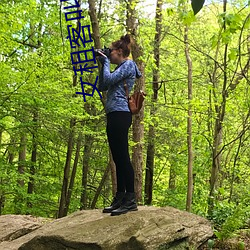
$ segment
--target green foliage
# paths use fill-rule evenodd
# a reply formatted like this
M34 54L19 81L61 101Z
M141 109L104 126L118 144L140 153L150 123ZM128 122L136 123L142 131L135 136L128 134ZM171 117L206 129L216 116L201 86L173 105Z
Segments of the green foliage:
M243 242L239 242L238 245L239 250L245 250L245 243Z
M219 201L217 202L216 202L214 207L212 217L210 218L214 223L215 225L219 226L223 224L227 219L229 217L233 214L235 207L235 205L226 201Z
M162 206L171 206L185 210L187 186L187 109L189 104L187 100L187 67L183 39L185 25L189 26L189 37L190 53L193 65L192 131L194 162L193 166L194 186L192 212L207 217L210 186L211 167L213 162L214 130L222 99L224 50L227 43L227 92L225 118L223 122L222 140L221 168L218 174L217 188L213 198L214 202L213 212L210 218L215 224L217 238L224 239L230 237L241 228L249 217L250 191L250 163L248 117L250 101L248 80L244 77L234 86L241 70L247 62L249 56L247 39L249 32L250 19L246 17L250 11L240 3L228 3L228 11L224 14L221 3L213 3L203 7L203 1L192 1L193 13L187 1L182 1L170 1L163 9L162 33L159 74L162 82L159 86L158 99L156 103L151 102L154 61L153 51L155 43L155 19L145 9L133 6L140 14L136 23L138 30L137 40L144 52L141 58L145 65L145 85L147 96L145 103L144 123L143 157L144 163L143 174L145 174L146 149L149 140L147 136L150 124L155 127L155 144L153 205ZM69 122L72 117L76 118L73 151L71 162L72 167L76 151L76 138L82 132L80 155L69 211L73 212L81 208L83 166L88 164L87 209L90 207L108 163L108 147L105 128L106 124L104 109L98 94L84 102L82 96L74 96L75 92L80 90L79 78L76 87L72 85L73 70L70 60L70 48L67 38L67 25L75 22L66 23L63 17L61 27L58 12L59 7L55 2L22 0L12 2L4 1L0 8L0 134L0 201L3 197L2 214L13 213L30 214L47 217L55 217L57 213L70 130ZM126 32L126 1L103 1L100 11L99 20L102 45L108 45ZM112 184L109 176L95 205L98 209L110 202ZM19 161L20 137L24 134L27 138L26 158L24 162ZM37 143L37 157L34 176L30 172L33 141L33 134ZM26 42L37 45L39 34L42 47L36 48L20 43L29 37L31 30L30 23L34 26L35 36ZM26 193L31 176L34 180L34 189L32 194ZM93 74L84 74L84 80L92 81L98 73L96 69ZM129 132L129 143L132 157L132 147L136 145L132 140L132 131ZM84 24L90 24L89 14L84 9ZM24 175L18 172L19 163L24 163ZM38 112L38 121L33 121L34 112ZM17 184L19 179L24 180L24 187ZM87 145L91 147L89 157L86 152ZM152 107L156 108L154 114L149 114ZM203 15L195 15L202 9ZM225 20L226 30L222 29ZM39 33L39 24L43 25ZM93 139L91 144L88 135ZM237 156L237 150L240 145L240 150ZM61 28L64 44L62 43ZM89 159L88 163L83 161Z
M247 226L246 223L250 216L250 207L248 206L246 207L239 204L234 209L225 219L223 223L221 223L220 228L219 230L215 232L215 236L216 235L218 239L223 240L227 239L235 235L238 231L238 230L243 228Z

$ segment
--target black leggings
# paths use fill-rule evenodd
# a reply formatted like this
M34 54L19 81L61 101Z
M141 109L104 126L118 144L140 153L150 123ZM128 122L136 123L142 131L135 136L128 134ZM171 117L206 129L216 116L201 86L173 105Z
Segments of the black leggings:
M111 112L107 114L107 125L106 130L109 144L112 154L112 156L116 166L117 188L117 192L134 192L134 171L130 160L128 148L128 131L130 126L132 122L132 115L130 112L120 111L114 111L116 112Z

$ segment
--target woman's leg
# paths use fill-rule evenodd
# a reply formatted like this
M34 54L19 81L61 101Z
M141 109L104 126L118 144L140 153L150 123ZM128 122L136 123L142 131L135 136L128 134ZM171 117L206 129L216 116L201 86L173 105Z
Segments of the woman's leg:
M107 134L110 147L114 161L116 166L117 184L117 192L134 192L134 171L130 160L128 146L128 130L131 125L132 121L132 116L130 112L112 112L107 115Z

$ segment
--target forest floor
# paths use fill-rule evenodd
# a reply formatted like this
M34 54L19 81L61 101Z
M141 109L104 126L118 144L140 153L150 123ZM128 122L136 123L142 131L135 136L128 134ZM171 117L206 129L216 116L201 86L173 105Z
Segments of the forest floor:
M212 250L250 250L250 231L245 231L247 232L241 232L239 236L223 241L216 239L214 239L215 243L214 248L213 246ZM209 249L207 245L206 243L206 245L200 248L200 250L207 250Z

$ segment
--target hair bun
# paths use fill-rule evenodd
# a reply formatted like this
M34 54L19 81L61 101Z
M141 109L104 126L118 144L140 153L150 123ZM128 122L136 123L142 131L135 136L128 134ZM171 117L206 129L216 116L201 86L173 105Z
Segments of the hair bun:
M128 34L124 35L126 36L121 36L120 40L121 40L128 45L129 44L131 43L130 35Z
M130 53L131 46L133 41L131 36L128 34L125 35L120 37L120 39L114 42L112 42L112 44L113 48L118 49L122 49L123 53L122 51L124 57L128 57Z

